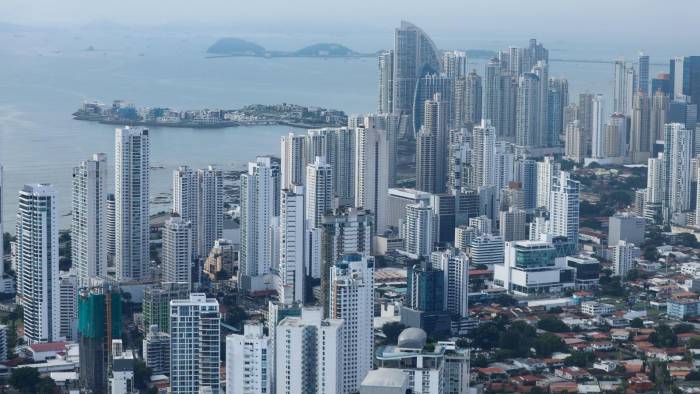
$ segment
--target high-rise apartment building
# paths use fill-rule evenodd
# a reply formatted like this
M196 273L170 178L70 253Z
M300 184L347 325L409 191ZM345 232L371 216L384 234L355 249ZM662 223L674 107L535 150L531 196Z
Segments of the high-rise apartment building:
M303 308L300 317L290 316L286 317L280 321L275 330L275 376L276 394L288 394L308 392L323 394L343 393L343 379L344 375L343 350L344 321L335 319L323 319L323 314L321 308Z
M546 146L561 146L560 137L565 131L567 123L565 123L565 113L566 109L569 105L569 97L568 80L561 78L550 78L547 101L548 109L547 114L548 118L546 130Z
M411 258L416 259L429 256L433 249L436 233L434 214L431 207L422 201L417 204L406 205L406 209L405 220L403 224L401 234L404 241L404 253Z
M281 197L280 221L280 261L278 271L279 282L277 290L279 299L286 304L304 301L305 257L305 242L306 232L304 194L303 186L293 186L292 190L283 189Z
M649 97L640 90L634 96L632 102L632 108L630 134L629 149L629 158L634 163L644 163L649 157L652 150L650 145L652 140L650 133L650 114L651 110Z
M505 242L523 240L527 239L526 216L526 212L521 209L515 209L512 207L507 211L499 211L500 219L499 229L500 231L500 235Z
M370 210L375 216L376 233L380 234L388 229L387 210L389 182L389 159L391 146L388 132L370 124L363 128L356 129L355 188L355 206Z
M473 138L473 145L471 159L471 166L473 173L475 187L488 186L494 185L496 180L495 148L497 130L488 119L484 119L479 127L474 127Z
M462 252L452 249L448 249L440 252L433 252L431 257L433 261L433 268L442 272L444 276L443 282L444 286L444 295L443 304L446 311L463 318L469 317L468 308L469 258Z
M554 160L554 157L550 156L545 156L542 162L537 162L537 190L536 207L544 207L548 209L549 207L552 179L557 176L560 170L560 164Z
M88 286L92 278L105 278L107 266L107 250L105 244L107 240L106 228L106 219L107 159L104 153L93 154L92 158L81 162L80 166L73 169L72 194L71 235L72 261L77 270L78 279L80 286Z
M556 236L566 236L569 242L576 248L578 244L579 220L579 201L580 183L572 179L567 171L561 171L558 176L553 178L550 200L550 218L552 234Z
M330 267L345 255L354 253L371 254L371 240L374 233L374 215L369 211L356 208L340 208L323 217L323 230L321 236L320 254L319 267L323 300L328 300L329 285L328 280ZM323 302L325 308L327 303Z
M279 174L278 169L271 157L258 157L255 162L250 162L248 166L248 172L241 175L241 224L240 285L246 291L266 290L269 280L264 278L270 275L270 270L273 265L273 251L272 232L270 226L275 215L275 207L276 197L279 193L278 186Z
M188 299L174 300L170 302L170 332L171 338L170 387L172 393L196 394L208 389L212 393L220 393L219 353L220 349L220 324L219 303L214 299L207 298L205 294L197 293L191 293Z
M378 114L393 113L393 84L394 50L387 50L380 53L378 60L379 82Z
M144 128L134 128L127 127L115 129L115 217L116 249L115 264L117 280L123 282L144 280L150 276L149 263L149 240L150 236L149 215L149 179L150 165L149 130Z
M78 290L79 286L77 273L73 270L59 272L60 300L60 336L70 341L74 341L78 339L77 332L77 311Z
M622 240L620 240L617 244L613 246L613 271L614 275L619 276L623 281L627 275L634 267L634 260L640 256L640 249L633 244Z
M226 394L247 394L272 393L271 385L273 380L271 376L274 372L274 368L272 356L273 339L263 334L263 325L257 324L245 324L243 334L234 334L226 336Z
M147 287L144 291L144 297L142 305L144 327L149 327L156 324L162 332L170 333L170 301L180 299L185 299L189 298L191 284L188 282L164 282L156 285Z
M192 283L192 238L193 228L192 223L178 216L174 216L166 220L162 235L162 271L163 281L168 282L179 282Z
M649 69L650 61L649 56L641 52L638 57L638 90L645 96L649 96Z
M691 208L691 187L692 169L691 162L693 149L692 142L692 133L681 124L677 123L673 123L664 125L664 132L665 150L663 158L663 171L662 175L663 185L663 198L662 202L664 223L670 223L674 214L689 211Z
M306 172L305 202L306 206L305 214L307 223L310 228L318 228L325 213L333 209L334 202L333 189L333 177L332 166L326 162L324 158L317 156L314 162L307 165Z
M292 132L287 135L281 137L281 188L288 189L295 185L303 185L306 173L307 156L306 151L306 135L296 135Z
M223 173L210 166L205 169L193 170L185 166L179 168L173 172L173 206L172 211L180 216L184 220L192 223L192 249L193 257L200 258L207 256L215 241L221 238L223 233Z
M592 98L591 113L591 157L595 159L600 159L605 158L606 152L604 133L605 133L604 121L605 117L605 104L603 95L599 94Z
M342 362L342 393L350 393L357 392L362 381L373 365L374 344L372 324L374 312L373 284L374 268L374 259L366 255L356 254L347 254L330 268L329 318L344 321L341 356Z
M540 106L540 79L535 73L524 73L519 78L517 99L516 122L516 143L521 146L528 147L537 147L541 146L541 139L540 114L542 109Z
M24 185L19 194L19 204L16 229L17 245L17 297L19 303L23 308L23 317L24 335L28 344L56 341L60 339L60 315L59 256L56 190L51 184L39 184L35 185Z

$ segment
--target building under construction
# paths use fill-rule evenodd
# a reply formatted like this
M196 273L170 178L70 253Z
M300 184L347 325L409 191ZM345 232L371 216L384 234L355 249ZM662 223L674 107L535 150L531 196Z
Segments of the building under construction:
M80 289L78 301L78 326L80 357L80 379L81 387L89 393L106 393L110 367L112 339L121 339L122 313L121 295L118 288L107 285Z

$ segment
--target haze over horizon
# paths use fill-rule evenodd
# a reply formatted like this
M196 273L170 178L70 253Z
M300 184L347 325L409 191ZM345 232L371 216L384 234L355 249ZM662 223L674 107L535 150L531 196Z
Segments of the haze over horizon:
M163 30L188 34L237 34L249 37L256 35L274 36L337 36L339 40L348 37L357 42L370 42L379 49L375 37L391 37L391 32L401 19L408 20L423 28L444 48L458 42L500 40L524 40L531 37L549 41L570 40L583 43L607 40L612 44L633 41L655 46L672 42L678 47L692 46L695 36L696 17L700 12L700 2L689 0L674 1L674 8L688 10L673 15L673 29L661 28L668 25L660 16L668 14L668 4L648 0L636 1L632 0L569 2L565 5L553 0L537 0L522 8L521 0L474 1L442 0L432 2L430 7L415 7L399 0L387 0L378 5L368 0L338 3L330 7L322 0L248 2L244 3L221 0L201 0L195 4L187 0L172 0L167 7L149 2L143 3L137 0L125 0L118 3L106 3L86 7L84 0L64 0L58 4L52 0L38 0L31 2L20 0L5 0L0 5L0 23L38 27L83 28L129 28L136 32ZM572 17L577 21L572 30Z

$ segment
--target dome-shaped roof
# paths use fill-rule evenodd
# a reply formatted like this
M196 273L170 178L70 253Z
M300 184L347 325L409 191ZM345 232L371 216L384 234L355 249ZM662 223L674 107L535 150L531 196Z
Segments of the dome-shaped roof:
M423 349L427 340L427 335L425 331L419 328L415 328L411 327L403 330L398 337L397 346L401 348L416 349Z

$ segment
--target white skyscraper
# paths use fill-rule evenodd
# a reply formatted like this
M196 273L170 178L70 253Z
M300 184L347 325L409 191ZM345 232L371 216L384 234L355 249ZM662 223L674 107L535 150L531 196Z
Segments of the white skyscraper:
M604 130L605 109L604 96L599 94L593 98L592 105L592 118L591 125L592 151L591 156L595 159L600 159L605 157Z
M634 268L634 260L640 256L640 249L633 244L620 240L613 248L613 270L615 276L620 276L623 281L630 270Z
M183 165L173 172L173 206L172 210L185 220L192 222L192 241L193 247L192 251L195 257L206 257L213 246L215 240L220 239L223 233L223 176L221 171L215 169L211 166L195 171Z
M108 193L106 196L106 202L105 207L106 217L105 221L106 225L105 232L106 237L104 241L106 252L106 261L108 266L113 266L116 256L116 214L115 197L113 193Z
M306 186L305 190L306 194L306 209L305 213L307 223L310 228L315 228L320 227L322 217L328 211L333 209L333 202L334 198L333 191L333 180L332 167L322 157L316 157L314 163L307 165L306 172Z
M116 128L115 139L115 201L116 249L115 264L117 280L126 282L142 280L149 277L149 238L150 234L149 219L149 161L150 153L148 128Z
M173 394L198 394L204 389L209 389L211 393L219 393L220 387L219 359L220 345L220 324L219 303L214 299L206 298L206 294L192 293L188 299L171 300L170 305L170 330L171 338L170 387Z
M552 228L552 234L556 236L566 236L569 242L576 246L578 243L579 219L579 194L580 184L578 181L572 180L569 173L565 171L561 171L558 177L553 178L550 200L550 220Z
M19 205L16 230L17 242L17 295L19 303L23 308L24 336L29 344L58 341L60 337L60 327L59 254L56 191L51 184L38 184L36 185L26 185L19 191Z
M435 219L434 214L430 206L421 201L419 204L411 204L406 206L406 214L402 229L402 237L404 240L404 251L410 257L415 259L429 256L433 249L433 245L435 241Z
M537 207L542 207L549 208L549 199L551 191L552 178L557 176L560 168L559 163L556 162L552 156L545 156L543 161L537 163Z
M355 206L369 210L374 214L377 234L381 234L388 228L387 211L389 180L389 139L387 131L379 129L372 124L364 128L356 128L355 193Z
M168 282L181 282L192 283L192 223L178 216L174 216L166 220L162 236L162 241L163 281Z
M3 198L3 167L1 162L0 164L0 234L4 237L3 216L3 209L2 205L4 201ZM0 242L0 258L4 258L4 243L4 238L3 242ZM4 265L0 270L0 279L4 274Z
M495 156L496 130L491 124L489 120L484 119L479 127L474 127L473 147L471 159L471 166L474 173L475 187L488 186L494 185L496 177L495 170Z
M448 312L458 315L463 318L468 318L468 294L469 272L469 259L467 255L457 250L451 249L439 252L433 252L433 268L442 270L444 274L444 282L445 290L443 294L444 298L443 302Z
M241 214L240 218L241 230L240 273L242 279L240 284L244 290L254 291L266 289L267 283L266 277L270 272L273 261L273 248L271 225L275 210L275 199L277 170L273 165L271 157L258 157L256 162L250 162L248 166L248 174L241 174Z
M106 234L106 207L107 159L104 153L93 154L91 159L83 161L80 166L73 168L71 231L72 262L77 269L78 280L81 287L88 286L92 278L104 278L106 274L107 263Z
M226 394L250 394L271 393L272 375L274 371L272 361L272 339L263 334L263 326L259 324L245 324L243 334L234 334L226 336Z
M692 135L691 131L686 129L684 125L679 123L673 123L664 125L665 145L665 149L663 161L663 172L662 177L664 184L663 211L665 223L669 223L675 213L685 212L691 210L691 184L692 172L691 161L693 149L692 142Z
M656 158L648 158L647 174L646 203L661 203L663 198L663 185L662 181L663 169L663 156L661 155Z
M77 341L77 324L78 312L77 305L79 284L78 283L78 277L75 271L59 271L60 301L60 336L70 341Z
M343 338L344 324L342 320L330 319L322 319L322 310L318 308L303 308L300 317L286 317L278 325L275 331L275 344L276 362L275 371L276 393L281 394L301 393L305 392L323 394L343 393Z
M285 189L289 189L294 185L303 185L306 173L307 156L306 151L306 135L297 135L290 133L286 136L281 136L281 188Z
M279 282L277 290L280 301L286 304L304 301L305 255L305 241L306 231L304 209L304 186L293 186L292 190L283 190L281 195L280 222L280 261L278 271Z
M373 288L374 258L359 254L351 254L345 256L330 268L330 279L329 318L343 320L345 329L343 335L341 356L342 360L342 389L339 393L353 393L358 391L361 383L368 371L372 368L374 351L372 326L374 309Z
M628 100L631 100L631 96L627 97L628 91L628 79L627 75L629 66L622 60L616 60L614 63L614 74L613 97L613 112L629 114L625 112L627 107Z

